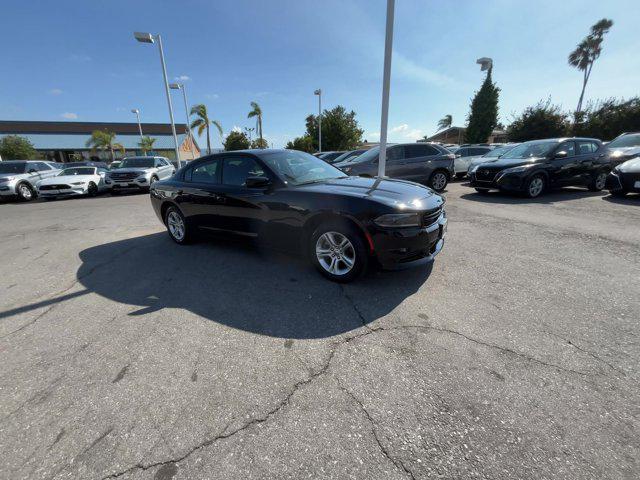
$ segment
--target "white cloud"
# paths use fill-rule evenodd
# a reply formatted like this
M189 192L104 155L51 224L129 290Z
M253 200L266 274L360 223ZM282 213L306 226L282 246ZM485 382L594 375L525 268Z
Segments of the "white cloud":
M58 95L60 95L64 92L60 89L58 88L54 88L49 90L49 94L57 96Z
M240 132L240 133L242 132L242 128L236 125L235 124L231 130L232 131L236 132Z
M405 123L406 124L401 124L397 126L390 129L389 132L390 133L396 133L405 131L409 129L409 125Z
M205 98L215 100L219 98L219 95L214 93L212 94L204 94Z
M415 141L416 140L423 138L426 134L420 129L410 129L402 136L407 139Z
M78 115L75 113L70 112L66 112L59 115L63 118L71 120L76 119L78 119Z
M174 78L175 81L184 82L191 80L191 79L189 76L185 75L181 75Z

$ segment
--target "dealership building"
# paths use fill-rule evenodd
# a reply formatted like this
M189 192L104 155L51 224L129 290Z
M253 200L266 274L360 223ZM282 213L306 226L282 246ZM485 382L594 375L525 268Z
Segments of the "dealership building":
M49 161L64 162L83 160L110 161L110 151L94 150L86 145L93 131L100 130L115 133L114 143L122 145L125 149L124 153L120 150L115 151L116 158L143 154L139 145L141 139L138 123L131 123L44 121L0 121L0 139L9 135L16 135L26 138L43 157ZM155 139L152 152L146 153L166 157L172 160L175 159L174 141L170 124L150 123L141 123L142 134ZM201 153L195 139L191 139L185 124L176 124L180 160L189 160L200 157Z

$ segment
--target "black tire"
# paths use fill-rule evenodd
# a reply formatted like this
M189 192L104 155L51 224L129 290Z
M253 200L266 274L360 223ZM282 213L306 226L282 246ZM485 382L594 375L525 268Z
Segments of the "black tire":
M527 181L525 186L524 195L528 198L536 198L540 196L546 189L547 185L547 179L545 175L539 173L531 176Z
M366 271L369 262L369 258L362 234L354 227L347 222L331 221L320 225L310 236L308 247L310 260L319 272L329 280L339 283L347 283L353 281ZM327 245L327 239L332 238L339 241L341 236L349 242L341 248L332 247L336 250L324 256L321 262L316 247L321 248L323 243ZM333 264L334 259L336 270L341 273L332 273L328 269L327 263ZM351 269L345 260L353 259ZM329 234L326 238L324 234Z
M449 180L449 176L448 173L442 170L435 170L431 175L427 183L430 188L438 192L442 192L445 190Z
M16 187L16 193L19 201L26 202L33 200L37 197L36 192L30 184L26 182L21 182Z
M92 182L90 182L87 188L87 196L91 197L95 197L98 193L99 192L98 188L96 184Z
M455 174L456 179L460 179L459 180L465 177L466 175L466 173L464 172L459 172Z
M602 171L597 173L592 179L588 187L589 191L595 192L602 191L605 187L606 182L607 172Z
M172 240L180 245L184 245L190 243L193 237L193 229L178 208L174 206L170 206L166 211L164 217L165 226L167 227L167 231ZM179 222L181 222L183 227L183 233L180 237L177 230L171 227L170 222L174 222L174 224L177 228Z
M489 193L489 189L481 188L475 188L476 192L478 192L480 194L487 194Z

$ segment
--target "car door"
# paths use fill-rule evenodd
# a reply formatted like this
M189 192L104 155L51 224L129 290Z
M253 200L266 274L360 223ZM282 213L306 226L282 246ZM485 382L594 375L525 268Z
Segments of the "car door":
M586 140L578 140L576 143L576 147L577 175L576 180L582 185L590 183L600 168L598 161L598 146L595 142Z
M211 158L196 164L185 170L181 183L178 188L176 201L186 217L200 227L211 229L220 229L220 207L224 200L221 191L221 170L222 160L218 158Z
M223 157L221 194L223 198L220 208L220 228L241 235L256 237L262 229L265 220L264 213L261 205L269 191L269 187L253 188L248 188L245 181L250 177L266 177L273 181L272 175L257 158L246 154L236 154Z
M385 167L385 175L391 178L405 178L404 176L406 169L407 162L404 145L397 145L388 148L387 151Z
M167 158L163 158L161 159L164 165L164 167L166 171L166 177L164 178L169 178L175 174L176 170L175 168Z
M578 174L576 151L575 142L571 140L561 143L554 151L551 156L550 163L550 184L557 186L574 185ZM557 156L561 152L565 152L567 156Z
M436 166L434 164L440 153L436 148L426 144L416 143L417 144L405 145L404 147L406 162L403 169L403 178L409 180L417 182L422 182L427 181Z

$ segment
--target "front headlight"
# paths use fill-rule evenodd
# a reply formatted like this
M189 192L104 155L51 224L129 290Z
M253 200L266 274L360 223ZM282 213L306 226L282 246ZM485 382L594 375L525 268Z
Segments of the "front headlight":
M85 185L86 182L72 182L71 185Z
M527 171L530 167L528 166L517 166L519 167L515 167L503 170L499 173L505 174L512 173L519 173Z
M376 225L387 228L420 227L420 215L417 213L402 213L400 214L386 214L378 217L373 221Z

